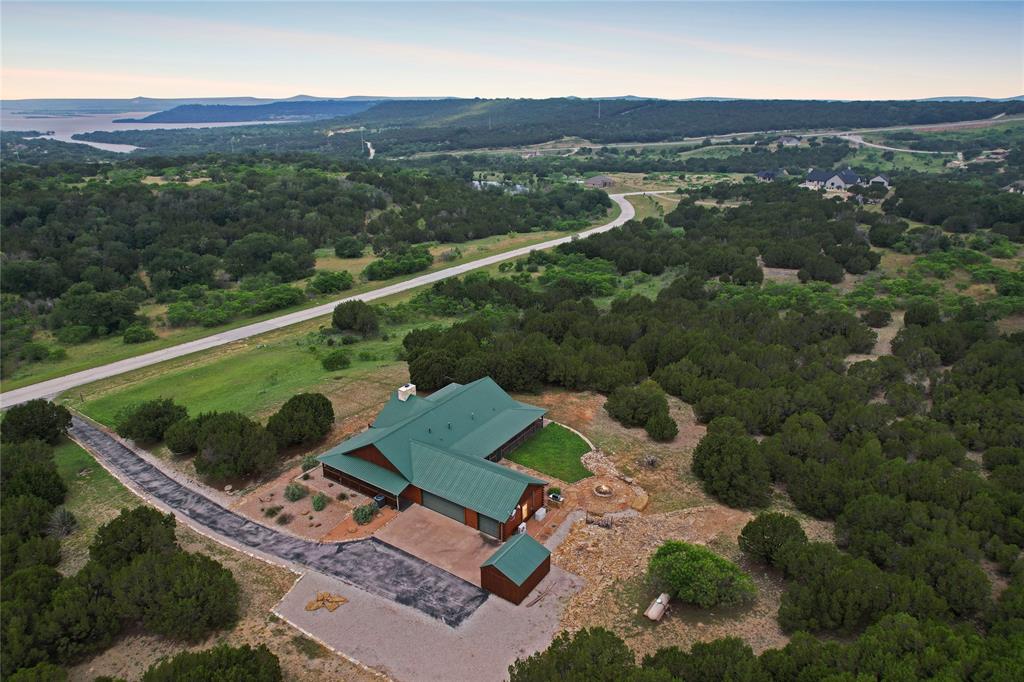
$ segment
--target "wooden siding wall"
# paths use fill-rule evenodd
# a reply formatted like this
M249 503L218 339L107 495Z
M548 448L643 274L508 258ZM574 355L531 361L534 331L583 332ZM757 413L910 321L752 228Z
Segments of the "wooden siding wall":
M383 495L387 503L396 508L398 507L398 498L394 495L369 484L324 464L323 467L323 473L324 477L338 482L347 487L371 498L377 495Z
M346 454L365 460L399 475L402 473L373 445L368 445Z
M516 507L515 512L502 526L501 541L510 538L516 531L520 523L531 518L539 507L543 506L544 494L544 486L540 484L532 484L527 486ZM525 520L522 515L521 505L525 502L529 502L529 514Z
M481 566L481 586L490 592L517 605L524 600L550 571L550 556L548 556L534 571L521 586L516 584L493 566Z

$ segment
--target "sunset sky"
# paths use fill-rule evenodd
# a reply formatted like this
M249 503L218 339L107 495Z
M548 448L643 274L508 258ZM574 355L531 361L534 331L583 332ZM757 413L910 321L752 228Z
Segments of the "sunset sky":
M1004 97L1024 94L1024 2L966 3L942 2L852 2L646 3L586 1L554 4L533 2L378 3L170 2L2 2L2 99L238 96L285 97L297 94L340 97L351 95L404 96L524 97L637 95L668 98L711 96L755 98L894 99L960 95Z

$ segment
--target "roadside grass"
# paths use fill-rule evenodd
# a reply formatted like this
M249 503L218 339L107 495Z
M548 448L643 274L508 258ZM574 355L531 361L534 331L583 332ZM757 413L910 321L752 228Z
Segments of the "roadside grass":
M53 452L58 472L67 487L67 492L64 507L73 513L78 522L77 530L62 540L60 571L68 575L77 572L85 563L88 557L88 549L98 528L118 515L122 509L131 508L141 504L140 500L126 488L94 459L92 455L70 439L63 439Z
M243 318L215 327L188 327L156 330L161 338L140 344L124 344L120 336L113 336L73 346L62 346L68 355L62 360L27 365L12 376L2 381L2 390L7 391L165 348L308 308L334 300L339 300L404 281L432 272L569 234L573 231L538 231L540 232L506 234L460 243L436 245L431 249L436 256L457 246L462 254L457 258L447 261L438 260L427 270L381 281L357 283L352 289L334 294L313 298L299 305L256 316ZM365 256L359 259L339 259L333 256L333 249L317 249L317 268L331 270L350 270L356 277L373 258ZM588 228L605 223L618 217L622 209L614 203L606 215L592 221ZM152 315L160 309L156 305L147 311ZM52 341L50 335L41 335L46 339ZM302 286L306 281L299 281L297 285Z
M352 366L339 372L323 370L320 357L333 347L308 343L306 336L328 320L322 319L298 325L250 340L164 363L73 390L68 393L67 404L105 425L112 425L120 411L133 404L162 397L172 398L189 409L191 415L212 411L235 411L255 417L268 413L296 393L314 391L330 394L351 378L373 373L376 369L397 364L396 355L406 332L429 321L385 327L386 340L381 336L341 347L351 352Z
M559 479L567 483L573 483L593 474L580 463L580 457L591 450L589 445L576 433L556 423L551 423L507 456L513 462Z
M867 147L858 147L854 153L844 159L843 163L854 167L865 168L875 172L911 171L929 173L945 173L950 171L944 165L956 156L952 154L928 154L901 152L891 152L894 158L889 162L882 157L886 150ZM892 145L898 146L897 142Z

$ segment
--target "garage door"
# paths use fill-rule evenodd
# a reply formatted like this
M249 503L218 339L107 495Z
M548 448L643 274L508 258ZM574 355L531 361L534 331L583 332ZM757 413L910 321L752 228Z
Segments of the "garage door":
M478 529L482 532L496 538L500 536L500 526L499 522L483 515L478 515Z
M461 523L465 523L464 507L430 493L423 491L422 496L422 502L423 506L443 514Z

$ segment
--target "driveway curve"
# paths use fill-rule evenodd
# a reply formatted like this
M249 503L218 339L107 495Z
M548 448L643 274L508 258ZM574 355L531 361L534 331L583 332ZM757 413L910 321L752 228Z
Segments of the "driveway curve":
M576 237L585 237L607 231L624 224L635 216L635 211L626 197L643 192L609 195L621 210L620 215L606 224L583 231L530 246L522 247L423 275L368 292L336 300L317 306L226 331L174 346L41 382L0 394L0 408L6 408L32 399L53 397L69 389L169 360L206 350L330 314L339 303L353 300L372 301L469 272L473 270L527 255L534 250L546 250L570 241Z
M472 614L489 596L483 589L393 546L373 538L340 543L322 544L298 538L269 528L231 511L196 491L174 480L107 433L75 415L68 434L123 480L127 479L146 499L154 499L173 511L187 523L204 534L214 536L231 547L275 558L285 563L307 567L375 595L415 609L452 627L456 627Z

